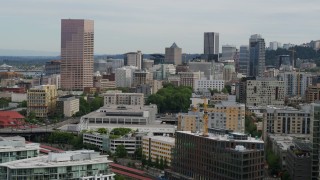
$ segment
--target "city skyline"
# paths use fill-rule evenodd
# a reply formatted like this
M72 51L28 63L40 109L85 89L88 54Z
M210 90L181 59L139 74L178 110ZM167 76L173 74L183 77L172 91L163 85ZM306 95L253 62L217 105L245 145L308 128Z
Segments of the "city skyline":
M320 9L320 2L313 0L305 1L291 0L260 2L249 0L245 3L236 1L212 1L207 0L193 1L189 0L185 1L179 0L173 2L168 0L153 2L142 0L133 1L126 0L114 1L108 0L91 2L80 0L75 3L60 0L43 2L39 0L32 0L27 2L19 0L15 0L8 2L3 2L0 8L0 20L7 28L2 28L0 49L14 49L55 52L60 55L60 20L65 18L78 19L91 19L95 21L95 54L120 54L140 50L144 53L164 53L164 48L173 42L178 43L184 53L203 53L203 32L218 32L220 36L220 53L221 46L226 44L235 45L239 48L240 45L247 45L251 34L261 34L268 44L272 41L278 41L282 43L288 43L299 44L319 39L317 35L318 26L313 19L319 15Z

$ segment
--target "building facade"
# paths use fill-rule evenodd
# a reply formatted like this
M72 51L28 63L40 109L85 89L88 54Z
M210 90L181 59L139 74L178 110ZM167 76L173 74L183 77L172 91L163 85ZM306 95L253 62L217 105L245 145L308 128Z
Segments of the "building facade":
M70 151L63 153L51 153L47 156L43 156L27 159L4 163L0 165L0 179L4 180L21 179L29 179L33 180L38 179L44 179L48 180L61 179L98 180L113 180L115 175L111 170L109 166L110 161L107 159L107 155L98 155L100 154L90 150L81 150L79 151Z
M45 67L45 75L47 76L55 74L60 74L61 61L59 60L54 60L52 61L46 62Z
M239 73L240 73L246 76L249 75L249 46L245 45L241 45L243 46L240 46L239 57Z
M261 35L255 34L256 35L252 35L249 40L249 75L253 77L263 77L265 69L265 42Z
M205 32L204 35L204 54L207 55L219 54L219 33L215 32Z
M220 92L221 91L224 89L224 80L195 80L194 89L196 91L201 91L205 90L210 89L214 90L215 89Z
M142 63L143 57L143 56L141 52L142 51L138 51L136 52L131 52L124 54L124 65L127 66L133 66L137 67L138 70L142 69L143 61Z
M124 66L126 67L117 68L115 71L115 79L116 87L131 87L133 84L133 75L134 73L137 69L137 67L133 66Z
M71 95L61 96L57 101L57 112L63 113L65 117L71 117L79 111L80 102L79 99ZM58 110L59 108L59 112Z
M27 95L27 111L28 115L32 112L34 112L36 116L37 117L41 118L45 118L49 115L53 113L54 113L56 107L56 103L58 95L57 94L57 90L55 85L40 85L42 86L37 86L28 90Z
M302 72L298 72L292 71L294 72L283 72L279 73L279 78L277 78L281 81L284 81L285 85L285 93L287 97L294 96L306 97L305 96L305 92L306 94L307 87L312 85L312 76L310 73Z
M123 93L120 91L109 91L103 95L104 97L104 105L134 105L143 106L144 104L144 95L141 93Z
M165 48L165 63L169 64L180 65L182 64L182 49L177 46L176 43L173 43L171 47Z
M175 147L173 153L173 158L170 170L166 170L166 175L169 180L184 179L226 179L235 180L248 179L255 180L257 179L262 180L264 176L263 174L264 168L264 142L261 140L252 138L242 134L227 134L223 135L210 133L208 138L199 134L186 131L178 131L176 134Z
M160 163L161 159L167 163L166 165L170 166L171 165L172 155L172 150L175 144L175 138L166 136L144 136L142 140L143 141L142 148L143 153L146 157L146 159L149 159L149 156L152 162L156 162L156 159L158 159Z
M306 95L305 98L307 103L314 103L315 101L319 101L320 99L320 84L315 85L317 86L308 86L306 91Z
M93 74L94 52L94 20L72 19L62 19L61 22L61 88L65 90L83 90L84 87L93 87Z
M153 73L152 73L148 71L137 71L132 74L134 75L133 80L134 80L133 85L135 87L139 85L145 84L152 85L153 81Z

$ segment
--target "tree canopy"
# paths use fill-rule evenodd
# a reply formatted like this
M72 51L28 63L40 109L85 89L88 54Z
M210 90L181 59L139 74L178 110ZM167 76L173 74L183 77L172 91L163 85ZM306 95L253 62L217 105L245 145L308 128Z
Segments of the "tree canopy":
M188 109L190 105L190 100L192 93L192 88L183 86L176 87L171 84L166 84L165 83L164 88L160 89L157 93L152 95L148 97L147 101L147 105L148 104L152 103L157 105L160 112L163 113L170 112L174 113L179 112L187 112Z
M120 145L119 145L116 147L115 154L118 158L123 158L127 156L127 150L126 150L124 145L122 144Z

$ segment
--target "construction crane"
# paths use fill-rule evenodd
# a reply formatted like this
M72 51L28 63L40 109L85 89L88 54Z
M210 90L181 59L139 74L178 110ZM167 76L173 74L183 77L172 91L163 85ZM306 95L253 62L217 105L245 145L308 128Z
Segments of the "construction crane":
M208 136L208 112L207 105L207 101L206 97L202 98L204 99L203 107L204 107L203 124L203 136L206 137Z

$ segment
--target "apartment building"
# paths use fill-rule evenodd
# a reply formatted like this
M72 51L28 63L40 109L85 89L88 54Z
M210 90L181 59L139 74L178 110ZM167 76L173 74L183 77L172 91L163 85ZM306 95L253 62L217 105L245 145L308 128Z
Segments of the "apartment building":
M28 103L27 112L29 116L30 112L34 112L37 118L46 118L49 114L54 113L56 106L57 96L57 90L55 85L40 85L42 86L37 86L28 90L27 95L27 105Z
M0 137L0 164L3 163L24 159L35 157L39 156L40 145L36 143L27 143L25 142L25 138L17 136L13 137Z
M63 113L65 117L71 117L79 111L79 106L80 104L79 99L71 95L67 95L59 98L56 103L57 103L56 111L59 113Z
M107 159L107 155L101 155L97 152L90 150L81 150L77 151L69 151L62 153L50 153L46 156L42 156L0 164L0 179L4 180L21 179L46 179L48 180L61 179L98 180L113 180L115 175L111 170L109 166L110 161Z
M108 91L103 95L104 97L104 105L132 105L143 106L144 104L144 94L142 93L123 93L120 91Z
M142 142L143 140L143 144L142 146L143 150L143 154L145 155L148 160L150 156L152 162L155 162L158 157L159 160L163 159L164 162L167 162L168 167L169 166L171 165L172 157L172 149L174 148L175 144L175 138L166 136L144 136Z
M315 85L317 86L309 86L307 87L305 97L306 103L314 103L315 101L319 101L320 99L320 84Z

